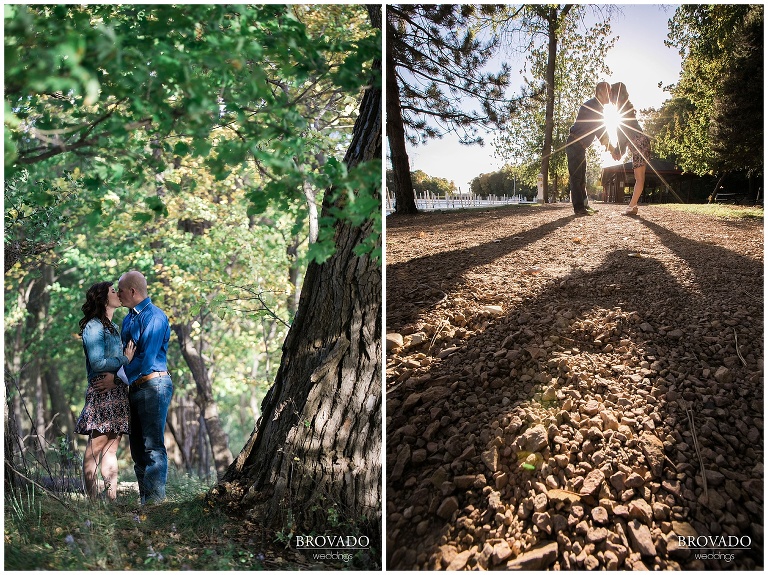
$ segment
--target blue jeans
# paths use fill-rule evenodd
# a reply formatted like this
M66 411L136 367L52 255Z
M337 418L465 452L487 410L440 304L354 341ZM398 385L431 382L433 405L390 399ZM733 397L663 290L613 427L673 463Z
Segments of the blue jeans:
M131 385L129 397L131 418L130 449L139 488L142 503L165 500L165 487L168 469L167 454L164 442L164 434L167 414L173 393L173 386L170 376L161 376L142 383Z

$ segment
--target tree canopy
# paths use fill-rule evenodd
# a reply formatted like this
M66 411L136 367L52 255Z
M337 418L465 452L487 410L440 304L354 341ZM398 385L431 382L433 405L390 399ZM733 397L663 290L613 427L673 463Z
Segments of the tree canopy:
M673 96L650 118L649 131L655 136L654 149L657 154L674 159L684 170L699 174L716 173L732 170L742 170L752 173L761 173L763 168L763 103L764 91L763 68L763 5L717 4L713 5L685 5L678 7L670 23L668 45L676 47L683 59L680 81L667 88Z
M334 234L339 221L366 230L355 249L377 259L380 252L380 159L347 165L342 159L351 141L362 91L371 84L373 60L380 57L380 31L370 25L366 9L354 6L96 5L6 6L5 32L6 108L5 140L6 374L19 385L12 390L16 407L46 388L52 396L60 387L68 416L82 401L82 347L75 334L84 292L93 282L117 279L126 269L141 269L149 279L151 297L169 314L174 332L168 356L179 398L169 419L178 435L181 461L196 455L195 438L186 436L199 422L173 418L194 401L201 410L217 401L238 417L226 417L225 432L237 436L233 447L240 448L258 413L258 402L275 376L283 339L292 321L306 263L326 260L335 251ZM41 373L55 374L61 385L45 382L30 368L32 360L42 362ZM36 409L43 420L58 410L43 397ZM321 215L317 208L325 199L332 207ZM317 226L310 243L313 208ZM206 426L216 414L203 413Z
M397 82L400 89L400 105L408 139L413 145L452 132L457 134L461 143L470 144L483 142L477 128L483 125L501 125L515 109L516 101L504 94L510 82L509 68L505 62L497 73L485 70L499 46L498 36L490 35L483 40L475 27L477 12L492 8L469 5L387 5L388 39L392 44Z

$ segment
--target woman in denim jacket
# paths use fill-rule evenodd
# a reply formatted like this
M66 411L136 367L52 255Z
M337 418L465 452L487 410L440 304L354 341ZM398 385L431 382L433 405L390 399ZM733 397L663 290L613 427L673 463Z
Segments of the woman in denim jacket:
M114 380L117 384L121 382L116 376L120 368L128 364L135 354L135 347L132 342L123 350L118 327L112 321L113 313L121 304L111 282L101 282L91 286L86 295L86 301L82 308L84 316L79 323L85 354L88 383L85 400L85 405L77 422L75 431L88 437L83 463L86 491L89 497L95 498L99 495L97 470L100 464L107 497L114 502L117 492L117 448L122 435L129 432L130 411L127 385L121 384L106 390L100 389L102 382Z

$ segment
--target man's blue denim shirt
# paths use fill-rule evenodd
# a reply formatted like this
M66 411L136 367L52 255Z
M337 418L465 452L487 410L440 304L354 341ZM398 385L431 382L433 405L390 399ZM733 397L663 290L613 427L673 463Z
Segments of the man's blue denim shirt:
M134 383L136 379L154 372L167 371L167 351L170 334L169 321L165 313L151 303L151 299L147 297L133 308L133 310L123 319L121 334L123 345L127 344L130 339L136 343L136 352L132 361L124 368L130 383Z

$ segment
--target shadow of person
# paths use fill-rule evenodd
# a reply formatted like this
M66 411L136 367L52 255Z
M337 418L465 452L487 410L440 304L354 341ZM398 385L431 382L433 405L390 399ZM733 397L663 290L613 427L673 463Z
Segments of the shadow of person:
M644 222L681 260L671 263L624 250L611 251L597 268L587 272L579 270L550 282L536 298L510 311L419 376L408 379L387 393L387 562L392 569L491 568L503 566L508 558L547 542L556 542L557 553L544 564L520 563L525 569L584 568L586 545L605 568L697 568L726 566L718 562L698 562L688 550L675 547L673 526L685 535L749 535L754 548L740 552L734 565L741 569L762 565L762 433L753 433L762 423L761 340L743 342L747 366L732 361L736 350L721 343L732 327L720 314L728 310L720 301L725 286L707 274L738 273L739 280L755 285L755 262L719 247L695 243L651 222ZM739 317L761 320L760 300L749 300ZM646 530L655 556L634 555ZM571 505L546 495L555 490L580 494ZM594 470L599 470L597 488L589 485ZM701 470L705 468L710 487L705 491ZM477 248L478 255L491 256L487 248ZM622 563L610 563L607 550ZM727 362L728 376L717 375Z
M431 309L465 279L467 273L513 253L522 253L528 247L575 219L574 214L558 218L540 226L498 239L490 243L484 243L467 248L448 250L390 265L386 269L387 321L388 325L404 325L414 321L426 311ZM414 285L414 279L431 276L435 271L451 268L449 273L440 274L441 280L440 285L430 285L419 282ZM464 233L471 233L472 227L478 222L469 222ZM487 217L479 221L487 224ZM457 228L452 234L461 233ZM557 213L562 213L563 209L558 209Z

